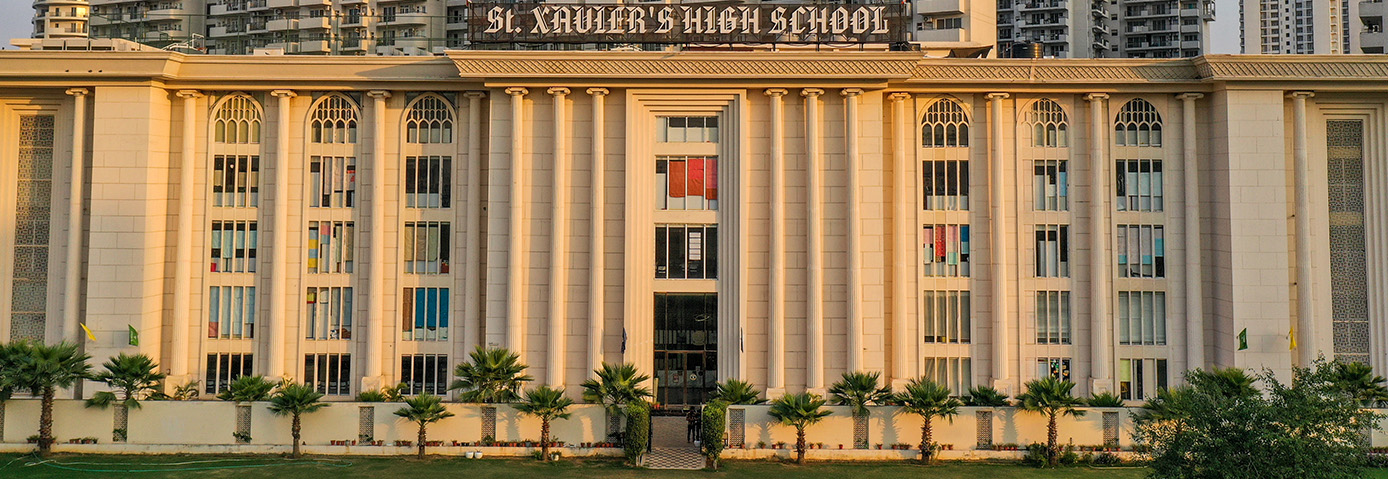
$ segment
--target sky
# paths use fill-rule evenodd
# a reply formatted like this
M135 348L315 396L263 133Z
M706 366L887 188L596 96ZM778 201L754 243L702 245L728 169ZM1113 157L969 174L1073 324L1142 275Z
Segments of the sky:
M0 0L0 45L5 49L14 49L10 44L10 38L28 38L32 36L32 22L34 11L32 5L32 0Z

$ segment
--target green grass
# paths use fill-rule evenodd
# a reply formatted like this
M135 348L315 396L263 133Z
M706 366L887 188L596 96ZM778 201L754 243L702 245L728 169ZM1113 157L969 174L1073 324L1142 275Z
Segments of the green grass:
M495 459L473 460L439 457L423 461L402 457L312 457L296 460L273 456L124 456L54 455L50 461L39 461L35 456L0 455L0 478L44 479L49 478L75 479L116 477L161 478L250 478L259 477L321 479L377 478L398 477L417 479L440 477L553 479L562 478L622 479L631 478L696 478L715 479L774 478L778 477L876 479L938 477L969 479L1068 479L1077 478L1136 479L1146 476L1145 468L1109 468L1071 467L1055 469L1039 469L1012 464L982 463L951 463L928 467L899 463L813 463L802 466L775 462L733 461L717 472L693 471L657 471L625 467L617 460L567 460L551 464L519 459Z

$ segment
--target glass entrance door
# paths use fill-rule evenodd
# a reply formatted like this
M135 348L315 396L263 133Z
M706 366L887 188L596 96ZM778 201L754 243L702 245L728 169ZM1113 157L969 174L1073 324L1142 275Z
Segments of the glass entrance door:
M713 294L666 294L660 293L655 295L655 358L656 400L663 405L696 405L705 403L717 380L717 296Z

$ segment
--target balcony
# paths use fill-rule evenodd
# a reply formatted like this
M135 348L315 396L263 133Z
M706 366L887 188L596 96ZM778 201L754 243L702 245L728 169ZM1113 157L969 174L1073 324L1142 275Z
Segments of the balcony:
M1179 14L1183 17L1200 17L1200 10L1192 8L1190 9L1181 9Z
M399 13L395 19L394 24L399 25L413 24L426 25L430 24L431 18L427 13L421 12Z
M1376 51L1381 51L1388 46L1388 32L1385 32L1381 31L1364 31L1360 33L1360 39L1361 47L1367 50L1372 49Z
M1104 5L1096 3L1091 6L1091 13L1094 17L1106 19L1110 17L1110 13Z
M1371 19L1380 18L1384 16L1388 9L1385 9L1385 3L1381 1L1361 1L1359 4L1359 17Z
M216 38L217 37L223 37L228 34L227 27L223 26L212 26L208 28L208 36Z
M304 41L299 43L299 49L300 53L310 54L311 53L325 54L331 52L329 42L325 40L315 40L313 41Z
M351 39L342 41L341 51L364 51L370 48L370 41L362 39Z
M1057 10L1065 10L1069 8L1066 2L1056 1L1025 1L1017 3L1021 11L1034 11Z
M298 30L300 22L298 19L275 19L267 22L266 26L268 30L273 31Z
M916 0L912 2L915 13L930 16L939 15L962 14L966 12L968 3L966 0Z
M298 28L303 29L325 29L330 28L331 25L329 17L309 17L307 18L302 18L298 20Z
M928 29L926 30L918 30L913 32L912 41L917 43L944 42L963 42L963 29Z
M269 8L268 5L267 0L250 0L246 2L246 10L250 11L257 10L265 10Z
M1197 40L1198 41L1181 41L1179 46L1183 49L1197 49L1201 48L1201 42Z
M209 15L215 16L220 15L225 15L233 10L229 10L228 5L224 4L214 4L209 7Z
M268 8L284 8L295 7L297 3L296 0L267 0L266 4Z
M190 16L186 10L180 9L161 9L159 10L151 10L146 13L146 21L161 21L182 20Z
M1199 24L1192 25L1188 25L1182 24L1180 27L1180 32L1185 33L1197 33L1201 31L1201 28Z
M1038 20L1027 19L1018 22L1018 26L1025 28L1034 27L1057 27L1066 25L1067 18L1062 16L1063 17L1049 18L1045 18Z
M455 17L448 17L445 29L450 30L467 30L467 23L466 19L460 16Z
M1112 48L1111 44L1107 40L1103 39L1095 39L1092 43L1092 48L1096 50L1111 50Z

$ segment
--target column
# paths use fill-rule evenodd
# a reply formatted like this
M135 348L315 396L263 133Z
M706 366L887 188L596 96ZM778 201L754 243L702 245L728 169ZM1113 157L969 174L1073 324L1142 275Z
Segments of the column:
M1295 182L1295 211L1297 320L1294 334L1298 345L1295 352L1296 364L1305 367L1315 360L1319 351L1318 334L1314 319L1315 311L1314 307L1315 299L1312 271L1316 261L1313 246L1317 236L1311 224L1311 211L1310 196L1306 102L1307 98L1314 96L1314 92L1294 92L1286 96L1293 100L1293 151Z
M523 205L524 174L528 171L524 158L523 145L523 110L524 96L529 93L526 88L512 87L505 90L511 98L511 120L510 176L511 182L509 194L509 236L507 280L506 327L506 347L525 359L523 336L526 331L524 309L524 281L525 270L528 266L525 260L524 237L526 233Z
M463 330L464 340L464 348L469 349L483 345L480 332L483 323L481 295L483 284L481 277L482 236L482 211L484 207L482 164L483 141L482 100L487 96L484 92L471 91L465 93L468 103L468 139L466 180L467 184L467 210L465 214L467 244L465 253L464 288L464 316L466 320ZM460 355L457 360L462 360L465 356Z
M917 258L914 252L918 250L912 246L918 224L917 216L912 214L914 169L911 168L908 152L912 147L911 111L906 102L913 97L908 93L894 93L889 96L893 109L893 185L892 284L891 324L893 333L891 342L892 364L888 383L899 389L917 375L915 348L917 341L910 330L910 322L915 316L914 312L913 276L917 274Z
M1186 334L1186 369L1201 368L1205 367L1203 293L1200 198L1199 179L1199 166L1195 101L1205 96L1200 93L1186 93L1178 96L1183 102L1182 143L1183 148L1184 214L1185 265L1184 269Z
M175 94L182 99L183 125L179 170L178 217L176 236L175 269L173 291L172 320L173 324L169 370L174 379L166 382L170 385L185 384L189 370L189 352L192 340L190 333L192 310L191 306L193 251L193 234L196 158L196 110L197 98L204 96L197 90L180 90ZM277 266L271 266L272 271L278 271ZM282 202L276 197L276 205ZM275 250L281 249L277 242ZM276 232L280 230L277 223Z
M376 383L383 382L383 351L386 340L384 325L385 321L385 260L386 246L385 235L386 179L385 175L386 101L392 94L388 91L374 90L367 93L373 100L371 182L370 241L368 289L367 356L367 378Z
M605 96L610 92L603 88L588 88L587 93L592 96L592 137L591 148L592 164L590 240L588 339L588 362L587 367L589 371L599 369L604 360L605 294L605 173L605 117L604 112Z
M272 198L273 204L272 216L271 283L268 294L270 301L268 320L269 332L265 340L269 348L269 378L280 378L285 376L285 347L288 340L286 318L288 295L288 245L289 241L288 206L290 178L289 172L291 159L289 149L290 127L290 100L297 95L292 90L274 90L270 94L277 98L276 140L275 155L275 194ZM372 356L370 351L374 346L379 353L379 335L372 339L372 325L380 319L373 314L368 323L368 357ZM367 374L372 377L379 376L379 365L376 365L377 374ZM372 363L368 363L369 370Z
M1091 244L1089 253L1090 271L1090 324L1091 392L1104 392L1113 390L1111 371L1111 337L1108 330L1109 318L1109 270L1108 243L1109 231L1107 202L1108 194L1105 169L1108 164L1106 133L1109 127L1104 112L1105 100L1110 96L1103 93L1091 93L1084 97L1090 104L1090 170L1089 207Z
M83 212L85 177L85 126L88 89L82 88L71 88L65 92L74 97L74 112L72 132L72 164L70 170L70 186L68 220L68 232L64 281L65 281L64 312L62 330L62 340L78 345L85 336L81 332L80 293L82 267L82 248L85 237L83 233Z
M1007 170L1004 154L1006 143L1004 136L1003 100L1010 96L1006 93L990 93L985 96L989 101L992 115L990 121L991 132L990 165L988 176L988 188L990 196L990 241L989 245L991 260L990 276L992 303L992 386L1002 391L1010 391L1008 365L1010 347L1009 335L1012 331L1011 322L1007 309L1007 289L1009 273L1006 245L1008 231L1005 213L1005 188L1004 175Z
M551 227L551 253L549 287L549 312L547 320L547 363L545 367L547 384L556 387L563 387L566 352L566 313L568 254L568 185L569 167L567 105L566 97L570 92L569 88L555 87L546 91L553 96L553 193Z
M800 91L805 100L805 148L807 179L806 201L807 205L807 242L808 258L807 262L808 276L806 297L807 325L807 369L806 373L807 389L823 395L825 389L824 360L823 274L823 244L822 237L823 213L820 207L823 182L821 169L822 163L820 109L820 97L825 91L817 88L806 88Z
M783 97L788 91L779 87L764 90L770 101L771 131L770 145L771 191L770 215L771 219L768 298L768 322L767 397L775 397L784 394L785 384L785 223L784 212L785 192L784 188L785 178Z
M862 313L863 293L862 289L861 224L861 195L860 178L861 160L859 150L859 97L862 93L862 89L851 88L840 91L845 101L845 144L847 161L848 205L847 249L848 261L848 298L847 312L848 328L846 369L851 372L863 370L863 324Z

